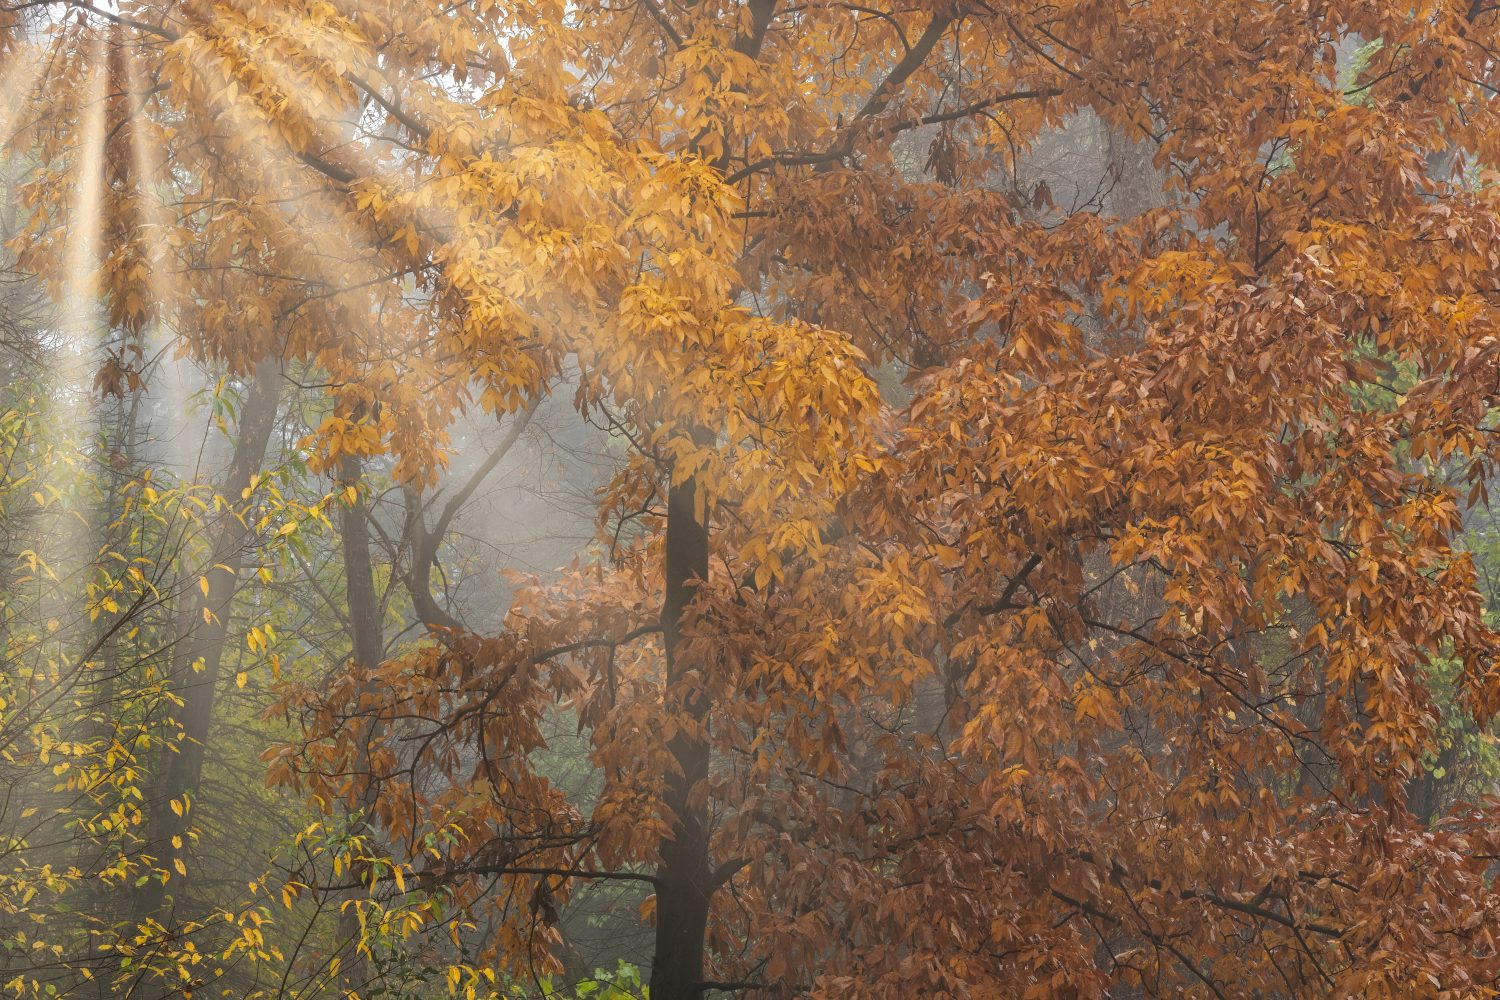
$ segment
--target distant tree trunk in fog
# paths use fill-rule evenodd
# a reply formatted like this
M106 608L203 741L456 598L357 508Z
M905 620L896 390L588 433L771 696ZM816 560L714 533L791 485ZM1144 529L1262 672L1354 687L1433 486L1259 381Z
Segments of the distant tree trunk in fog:
M178 715L183 737L177 753L164 753L162 770L146 805L148 838L145 851L155 859L154 866L169 873L178 900L187 878L176 870L185 860L195 798L201 781L232 604L244 558L248 529L235 512L252 480L263 466L278 407L280 368L277 362L267 359L257 365L241 410L237 438L223 480L215 489L231 505L208 527L210 554L200 574L183 570L176 641L171 654L169 682L182 703ZM154 876L134 894L133 917L138 921L159 915L168 897L167 885Z
M340 460L339 473L342 485L356 488L354 501L340 506L339 525L344 568L352 658L356 668L369 669L378 666L384 657L384 642L381 604L375 586L370 543L369 512L364 493L360 489L364 465L357 456L346 455ZM367 986L371 973L358 949L360 923L355 910L341 909L339 946L341 950L353 945L342 965L346 977L353 988L362 990ZM367 783L361 800L362 818L369 834L374 832L373 809L376 787L373 781ZM369 747L380 735L373 729L367 736L365 748L355 769L360 771L369 769ZM363 868L354 868L351 873L362 877Z

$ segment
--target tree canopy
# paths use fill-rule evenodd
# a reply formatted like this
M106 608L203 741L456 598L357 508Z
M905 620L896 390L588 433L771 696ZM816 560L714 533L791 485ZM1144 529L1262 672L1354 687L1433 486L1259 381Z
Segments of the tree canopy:
M644 929L649 996L1088 997L1145 995L1475 997L1500 994L1500 847L1488 726L1500 702L1483 514L1494 469L1500 333L1500 9L1478 0L1062 0L1058 3L596 0L0 0L0 120L15 181L8 268L55 299L17 365L55 380L5 397L0 641L17 670L0 690L0 757L20 798L2 815L14 871L0 876L0 919L9 924L83 891L123 890L47 967L18 963L9 990L211 991L234 959L278 972L231 974L228 996L398 995L403 974L432 989L528 996L570 979L568 908L602 891L638 892L639 909L608 920ZM545 568L476 555L455 583L445 569L457 516L526 429L554 398L599 434L608 467L590 496L594 538ZM264 911L214 886L202 802L229 761L273 786L253 793L300 816L250 887ZM167 483L163 459L105 443L164 391L171 365L203 373L226 437L216 474ZM22 809L58 796L48 757L72 752L96 774L76 787L116 816L28 829ZM482 622L454 594L514 569ZM399 971L390 950L440 930L423 972ZM465 467L465 427L501 438L491 458ZM231 717L260 743L215 750ZM64 712L39 684L91 692ZM297 961L356 943L306 977ZM82 542L46 516L94 524ZM321 929L304 949L292 913Z

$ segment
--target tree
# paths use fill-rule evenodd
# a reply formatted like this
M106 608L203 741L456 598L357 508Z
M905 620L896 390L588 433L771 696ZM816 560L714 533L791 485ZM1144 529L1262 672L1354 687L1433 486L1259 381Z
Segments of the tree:
M151 863L164 873L178 870L186 879L186 854L192 804L198 795L213 722L223 660L230 633L231 608L240 580L253 521L244 505L260 478L276 417L281 374L275 362L265 360L258 365L243 403L238 434L217 494L228 502L215 502L217 516L207 532L208 556L201 566L190 566L179 603L177 630L167 676L181 707L177 714L181 733L160 766L160 779L148 800L148 838L144 849ZM147 879L134 903L135 919L158 918L166 897L167 878Z
M202 208L168 240L190 349L240 370L269 352L323 370L335 409L309 442L323 468L389 451L398 480L425 487L443 464L444 429L462 408L516 413L577 359L579 411L618 432L632 450L600 505L600 547L561 581L523 594L496 636L439 626L419 649L286 694L307 728L270 771L329 802L369 803L399 854L366 878L374 894L414 885L499 911L489 957L514 974L552 962L557 902L587 880L638 880L653 889L652 998L677 1000L715 990L838 995L1098 995L1115 985L1216 995L1484 995L1496 980L1493 806L1476 801L1426 824L1405 798L1440 730L1428 669L1449 660L1464 710L1485 723L1500 696L1472 560L1452 539L1491 475L1497 233L1492 49L1500 15L1478 2L976 5L722 4L244 3L60 3L58 94L86 92L107 52L107 144L147 129ZM1030 172L1029 152L1082 117L1150 150L1160 193L1064 206ZM561 704L589 735L604 789L582 804L537 771L543 715ZM134 285L124 248L104 270L110 303L128 324ZM892 148L916 131L931 137L922 174L900 170ZM1339 53L1375 39L1381 46L1349 80ZM941 720L919 720L912 704L939 688ZM883 402L874 378L893 368L905 390Z

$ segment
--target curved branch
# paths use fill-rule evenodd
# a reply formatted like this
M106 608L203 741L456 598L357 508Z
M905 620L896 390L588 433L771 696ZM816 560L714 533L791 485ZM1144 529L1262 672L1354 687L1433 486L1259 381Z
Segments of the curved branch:
M512 449L530 422L539 404L539 397L520 412L498 445L462 486L445 504L433 528L429 530L425 524L420 494L409 486L402 489L406 510L406 533L412 548L411 565L403 576L417 613L425 625L451 631L462 629L461 622L438 604L432 594L431 572L436 564L438 550L455 516L472 497L482 483Z

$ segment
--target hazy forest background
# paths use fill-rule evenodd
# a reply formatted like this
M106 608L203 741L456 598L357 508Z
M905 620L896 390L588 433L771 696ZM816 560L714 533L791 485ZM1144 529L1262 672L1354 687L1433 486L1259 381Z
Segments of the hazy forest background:
M1500 7L1480 0L871 0L0 0L0 995L22 998L839 997L1500 997L1500 661L1500 528L1489 497L1500 455Z

